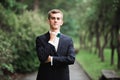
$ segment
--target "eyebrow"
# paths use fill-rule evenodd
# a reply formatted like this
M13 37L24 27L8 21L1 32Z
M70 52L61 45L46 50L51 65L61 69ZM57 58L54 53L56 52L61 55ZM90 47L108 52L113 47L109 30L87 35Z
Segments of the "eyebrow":
M61 17L51 17L53 16L49 17L53 19L57 18L57 20L62 19Z

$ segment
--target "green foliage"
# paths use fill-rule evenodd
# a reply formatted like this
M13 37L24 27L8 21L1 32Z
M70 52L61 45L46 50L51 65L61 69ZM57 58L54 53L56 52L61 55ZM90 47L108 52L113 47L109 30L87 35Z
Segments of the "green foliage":
M2 18L2 20L0 20L0 43L1 41L0 50L0 79L1 77L1 76L6 78L5 80L9 80L10 78L9 76L7 77L6 76L16 72L30 72L34 71L38 69L39 63L35 48L35 40L36 36L37 36L48 30L48 25L44 22L47 22L44 20L46 20L43 16L43 15L36 12L28 11L23 12L23 14L19 14L19 15L14 12L6 10L1 4L0 6L0 18Z
M2 76L4 78L7 78L7 74L8 76L9 74L14 72L14 68L12 64L11 65L12 61L14 61L16 57L17 56L13 55L12 48L12 46L10 38L10 35L9 34L4 32L1 30L0 29L0 34L3 34L1 35L0 36L0 43L1 41L0 50L0 74L1 72L0 76ZM4 75L5 73L6 75L6 77L4 77Z
M47 18L46 20L43 14L36 13L38 12L29 11L25 11L23 15L21 15L18 17L20 22L19 24L21 24L18 26L22 27L21 26L24 28L28 28L27 27L34 32L35 35L37 35L41 34L45 32L49 29L49 27L47 23Z
M0 66L5 70L6 69L11 72L13 73L14 71L12 64L9 63L9 64L4 63Z
M34 71L38 68L39 64L39 62L36 54L35 47L35 39L37 34L40 33L38 34L45 32L47 29L46 24L42 24L43 20L44 22L44 18L42 17L41 19L39 14L38 16L38 13L34 12L30 12L26 11L26 12L23 13L25 14L17 16L18 22L19 23L14 23L18 25L13 27L16 29L15 30L15 34L12 35L16 37L13 38L14 41L13 43L14 45L14 52L15 50L14 54L19 56L17 57L19 58L15 59L15 62L14 60L13 64L15 68L15 70L17 70L19 72L29 72ZM39 24L40 22L41 24Z
M7 8L7 11L12 11L16 13L20 13L27 8L27 5L26 5L15 0L1 0L0 2L3 6L6 10Z
M100 76L102 75L101 72L102 69L107 69L114 70L119 73L120 73L120 70L117 70L116 63L117 65L117 55L116 53L114 57L115 63L115 64L111 66L110 64L110 60L111 56L110 53L110 49L105 49L105 55L106 59L105 57L105 62L101 62L97 55L89 51L85 50L80 50L80 51L76 57L78 61L82 66L84 69L92 79L93 80L99 80Z
M17 69L17 72L29 72L33 71L37 69L39 62L38 64L37 57L35 51L35 36L33 32L27 28L26 29L22 28L20 28L18 34L17 32L14 36L17 38L14 38L14 42L13 45L14 43L14 48L13 48L15 52L13 53L16 55L18 55L18 58L14 60L16 61L13 62L13 64L15 68L16 71Z
M70 17L68 21L64 23L64 25L62 26L61 32L63 32L64 34L74 37L74 36L78 36L78 26L75 25L74 20L70 20ZM70 21L69 20L70 20Z

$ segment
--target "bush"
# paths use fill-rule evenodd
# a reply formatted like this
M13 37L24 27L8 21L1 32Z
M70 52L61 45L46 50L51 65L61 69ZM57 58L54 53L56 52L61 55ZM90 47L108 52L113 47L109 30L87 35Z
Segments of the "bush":
M44 26L46 26L46 24L41 22L45 21L44 20L43 16L41 19L40 15L37 14L39 13L26 11L23 15L19 15L18 18L19 25L14 27L17 27L15 28L14 37L15 35L14 42L14 47L15 45L14 50L16 55L17 53L18 57L13 64L15 68L16 71L19 72L30 72L34 71L38 68L39 64L39 63L35 49L35 40L37 33L38 35L37 31L39 30L39 33L42 33L46 31L48 29Z
M9 75L16 72L22 72L26 73L27 72L31 72L37 70L39 63L35 49L35 39L37 35L43 33L48 30L48 26L45 22L45 19L42 14L38 14L37 12L27 11L20 15L20 14L18 15L13 12L9 12L0 6L0 18L2 18L2 20L0 20L0 43L1 41L0 50L0 78L3 77L1 78L5 77L5 80L9 80L10 79ZM7 79L6 76L6 75L8 75Z
M6 33L1 30L0 29L0 34L3 34L1 35L0 36L0 43L1 41L0 50L0 79L2 77L3 80L4 80L4 78L7 78L8 80L9 76L8 75L12 74L14 72L14 68L12 64L12 60L13 62L16 57L17 56L13 55L12 50L12 46L10 38L10 35ZM4 77L4 73L6 76Z

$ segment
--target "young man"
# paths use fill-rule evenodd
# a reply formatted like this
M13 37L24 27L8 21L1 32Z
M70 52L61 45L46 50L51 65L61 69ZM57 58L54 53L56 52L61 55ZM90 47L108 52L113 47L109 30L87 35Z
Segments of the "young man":
M48 12L48 21L50 26L50 30L47 33L37 37L36 40L36 49L38 56L38 57L40 61L40 65L38 73L37 78L36 80L70 80L69 77L69 69L68 65L73 64L75 60L75 51L73 46L73 42L72 39L65 35L61 33L60 34L60 29L63 23L63 13L58 9L53 9Z

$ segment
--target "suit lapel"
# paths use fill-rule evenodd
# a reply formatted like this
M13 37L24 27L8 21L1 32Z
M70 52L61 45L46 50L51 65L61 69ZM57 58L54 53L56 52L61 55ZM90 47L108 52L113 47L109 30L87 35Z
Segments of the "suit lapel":
M63 35L61 33L58 46L57 53L60 53L60 51L63 45Z
M50 38L50 33L48 31L45 35L46 39L45 37L46 41L47 42L48 42Z

